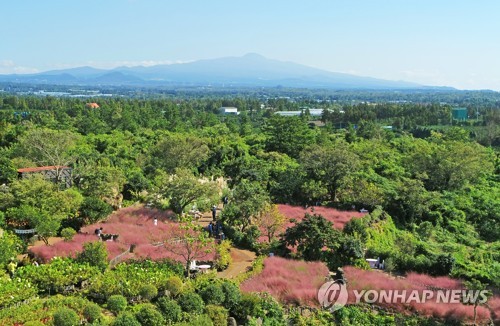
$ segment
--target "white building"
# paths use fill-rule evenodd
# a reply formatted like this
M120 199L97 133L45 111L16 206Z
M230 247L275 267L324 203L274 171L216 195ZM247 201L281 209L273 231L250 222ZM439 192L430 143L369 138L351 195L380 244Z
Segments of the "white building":
M222 107L218 109L221 114L230 115L239 115L238 109L235 107Z

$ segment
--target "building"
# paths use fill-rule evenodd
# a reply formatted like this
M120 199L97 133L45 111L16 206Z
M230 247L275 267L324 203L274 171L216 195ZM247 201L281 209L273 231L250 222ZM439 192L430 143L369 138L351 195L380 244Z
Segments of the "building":
M228 115L239 115L238 109L235 107L222 107L218 109L221 114Z
M72 168L67 166L42 166L44 167L23 168L17 170L19 178L25 178L31 175L36 174L41 174L47 179L53 182L59 182L65 184L69 188L72 184Z
M453 108L452 111L452 119L455 120L464 121L468 119L468 112L467 108Z
M299 111L278 111L274 113L281 116L301 116L301 114L305 114L306 110L301 110ZM321 118L323 114L323 109L309 109L309 113L311 117Z

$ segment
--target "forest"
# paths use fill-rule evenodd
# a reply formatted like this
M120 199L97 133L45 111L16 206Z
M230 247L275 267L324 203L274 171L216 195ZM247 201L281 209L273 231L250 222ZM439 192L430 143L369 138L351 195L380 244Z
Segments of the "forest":
M454 317L402 312L352 305L332 314L318 310L305 317L294 310L298 306L263 293L246 292L238 284L256 275L268 254L308 262L323 262L331 272L348 265L367 271L366 257L377 257L385 262L385 272L402 276L416 273L462 281L469 286L487 288L491 295L490 314L482 323L500 321L500 102L494 94L448 92L440 99L440 92L396 96L379 93L322 95L320 91L306 96L265 96L253 94L224 94L204 96L74 98L0 94L0 320L2 325L72 325L79 322L96 325L227 325L228 318L245 325L345 325L376 324L435 325L467 322ZM90 242L74 257L57 257L47 262L26 254L33 240L14 231L32 229L47 246L51 237L73 238L88 226L103 221L112 212L136 205L150 205L162 212L168 211L191 230L185 241L207 243L205 234L185 219L191 209L208 212L213 204L220 204L225 196L228 202L218 214L230 245L255 252L258 256L253 269L237 280L213 279L208 276L185 278L185 267L192 259L179 263L169 260L134 260L110 267L108 254L100 242ZM343 211L368 211L366 215L348 220L341 229L322 215L322 208ZM36 173L21 178L18 169L55 166L55 182ZM469 119L459 121L452 118L452 109L459 106L467 107ZM283 210L300 206L309 212L291 221ZM59 167L71 167L70 187L63 180ZM240 115L221 115L220 107L237 107ZM300 116L286 117L274 113L283 110L301 111ZM322 117L311 117L309 109L324 109ZM215 250L223 260L223 240ZM82 289L68 294L68 286Z

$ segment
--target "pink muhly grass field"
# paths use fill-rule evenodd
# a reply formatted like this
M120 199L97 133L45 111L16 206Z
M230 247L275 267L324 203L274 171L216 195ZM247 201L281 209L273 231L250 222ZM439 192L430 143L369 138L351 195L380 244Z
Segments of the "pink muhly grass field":
M260 274L242 283L240 287L243 292L267 292L283 303L318 307L317 292L320 287L325 281L328 274L328 269L324 263L320 262L307 262L295 260L291 260L279 257L267 257L264 262L264 269Z
M31 252L40 259L45 262L56 256L69 256L74 257L77 253L82 251L84 242L98 241L97 237L94 233L95 229L102 227L103 234L119 234L117 241L107 241L105 242L110 260L129 249L131 244L136 244L134 255L129 257L157 259L170 258L182 261L181 257L167 251L158 244L163 240L168 240L169 236L179 229L177 223L171 220L173 213L169 211L165 212L154 209L149 209L142 206L131 206L115 212L108 217L106 221L86 226L81 229L81 233L75 235L71 241L62 241L50 246L39 246L30 248ZM202 258L205 260L213 260L214 254L211 253ZM158 222L157 226L153 225L154 217L157 217Z
M299 222L304 219L305 214L307 213L311 215L315 214L323 216L324 218L333 223L335 228L341 230L347 222L354 218L363 217L367 213L362 213L355 211L341 211L334 208L330 208L321 206L316 206L308 207L307 209L301 206L293 206L289 205L279 204L278 207L279 211L287 218L287 223L286 228L293 226L293 224L288 220L295 219Z
M406 278L395 278L387 274L380 271L370 270L361 270L350 266L343 268L348 282L349 298L349 303L355 303L355 296L353 290L361 291L362 290L407 290L408 293L412 290L430 290L434 292L434 297L436 297L436 289L442 289L457 290L464 289L463 283L459 280L452 279L448 277L433 277L423 274L410 273ZM422 315L430 317L453 319L462 321L466 320L470 321L473 320L473 306L460 303L438 303L434 300L428 300L428 301L420 303L414 301L406 304L398 303L375 303L380 306L394 309L401 312L417 312ZM481 306L477 306L477 321L487 321L490 317L490 313L487 308ZM489 300L490 305L500 299L496 297Z

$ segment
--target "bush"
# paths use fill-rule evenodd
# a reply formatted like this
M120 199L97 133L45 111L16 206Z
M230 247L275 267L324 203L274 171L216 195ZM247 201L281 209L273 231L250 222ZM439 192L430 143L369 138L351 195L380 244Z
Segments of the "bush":
M53 320L54 326L75 326L80 324L80 320L78 315L74 310L65 307L61 308L60 308L54 312L53 316Z
M143 326L161 326L165 325L165 321L162 315L158 310L153 307L155 306L144 306L136 313L136 317L139 323Z
M204 303L201 297L197 294L193 292L187 292L189 293L185 293L181 294L178 300L178 304L179 304L182 310L188 313L200 314L203 312L204 308Z
M142 326L136 318L135 315L130 312L123 312L119 314L115 320L112 325L115 326Z
M45 324L40 321L29 321L25 323L24 322L24 326L44 326Z
M90 323L92 323L101 319L102 315L101 313L101 309L98 305L94 303L91 303L84 307L83 314L84 318Z
M222 285L222 289L225 295L225 299L223 305L225 308L230 310L234 308L240 302L241 298L241 292L239 287L235 284L229 281L225 281Z
M139 290L139 295L144 299L149 301L156 297L158 295L158 291L156 287L154 285L150 284L144 284Z
M216 252L215 263L214 265L217 270L220 271L227 269L232 262L232 258L230 254L230 250L232 245L230 240L225 240L220 243L216 248Z
M207 305L221 305L224 303L225 299L225 294L221 286L217 284L211 284L201 289L200 294L204 301Z
M64 239L64 241L68 241L72 240L73 236L77 233L76 232L73 228L69 227L67 227L61 230L61 235Z
M157 305L160 311L166 320L168 322L172 322L172 323L180 321L182 316L182 310L181 308L176 301L163 297L158 300Z
M127 307L127 300L124 296L120 295L113 295L108 298L107 302L107 306L108 310L109 310L115 314L117 314L122 311Z
M206 308L207 315L209 316L215 326L226 326L228 323L227 318L228 320L229 315L227 309L221 306L215 305L207 305Z
M180 277L176 276L171 276L167 281L165 285L165 289L170 292L170 294L174 297L176 297L181 292L183 287L183 283Z
M95 197L86 197L83 202L80 208L80 215L84 217L86 224L92 224L97 222L109 215L113 210L112 206L106 203L100 199Z
M89 265L94 266L98 268L102 271L106 270L108 263L108 255L105 244L101 242L88 242L84 243L82 252L77 255L76 261L80 263L88 263Z

